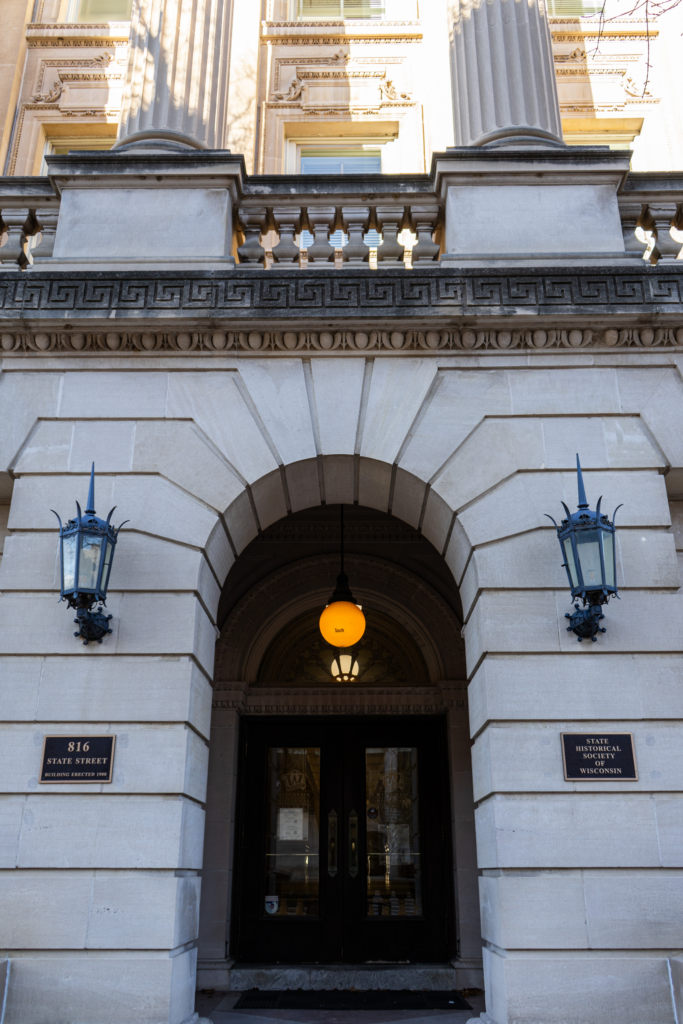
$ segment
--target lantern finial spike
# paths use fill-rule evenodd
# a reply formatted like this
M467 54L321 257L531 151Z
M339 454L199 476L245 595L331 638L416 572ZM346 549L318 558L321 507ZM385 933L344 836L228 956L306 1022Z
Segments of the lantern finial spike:
M576 456L577 464L578 492L578 508L588 508L588 503L586 496L581 467L578 452Z
M87 503L86 514L95 515L94 494L94 477L95 473L94 466L94 461L92 464L91 473Z

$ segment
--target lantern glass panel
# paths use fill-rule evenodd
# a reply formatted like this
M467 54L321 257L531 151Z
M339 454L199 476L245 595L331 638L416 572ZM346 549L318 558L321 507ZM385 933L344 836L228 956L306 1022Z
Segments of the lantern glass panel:
M77 534L72 534L62 538L63 591L69 591L75 588L76 549L77 539Z
M612 587L616 587L615 570L614 543L614 534L607 531L601 531L602 535L605 572L605 585Z
M108 580L111 564L113 550L113 546L109 540L107 540L105 554L103 569L102 573L101 590L106 591L108 584Z
M97 586L99 564L103 538L102 536L83 533L81 537L81 547L79 565L79 589L90 590L95 590Z
M577 531L577 542L578 554L583 580L584 587L598 587L603 586L600 553L599 530L593 530Z
M578 577L571 538L567 537L563 543L566 561L569 569L573 588L578 586Z

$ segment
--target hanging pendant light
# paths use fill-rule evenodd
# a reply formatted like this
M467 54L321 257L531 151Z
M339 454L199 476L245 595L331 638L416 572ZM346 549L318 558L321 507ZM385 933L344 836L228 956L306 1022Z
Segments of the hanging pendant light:
M319 625L322 636L330 645L339 648L350 648L361 639L365 631L366 623L361 607L357 605L349 587L348 578L344 571L344 537L343 504L341 510L341 570L337 578L336 588L329 603L322 612ZM338 674L343 677L351 674L342 670ZM337 667L341 669L341 662L338 658L339 663Z

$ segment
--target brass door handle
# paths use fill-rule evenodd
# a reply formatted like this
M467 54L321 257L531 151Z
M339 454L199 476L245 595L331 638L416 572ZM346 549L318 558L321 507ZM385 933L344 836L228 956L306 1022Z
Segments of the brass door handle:
M328 861L327 865L328 875L333 878L337 873L337 852L338 848L337 837L337 811L331 810L328 815Z
M352 809L349 815L348 825L349 829L349 876L356 877L358 873L358 814Z

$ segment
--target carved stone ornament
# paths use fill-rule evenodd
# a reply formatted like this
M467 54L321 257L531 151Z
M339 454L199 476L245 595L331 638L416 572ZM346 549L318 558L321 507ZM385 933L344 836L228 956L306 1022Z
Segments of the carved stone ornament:
M337 319L338 327L311 329L321 344L311 341L310 348L332 348L337 333L354 336L351 348L387 347L378 330L381 324L393 348L434 348L589 347L593 345L681 345L683 336L683 260L665 264L619 269L613 267L506 270L418 265L414 270L340 271L324 265L310 270L253 268L206 272L49 272L46 264L34 266L28 274L0 277L0 318L2 329L23 336L28 322L50 322L49 330L69 333L61 324L90 321L89 330L120 331L121 343L116 348L137 347L124 340L148 329L174 331L173 321L181 319L199 333L235 332L232 348L277 348L273 340L280 330L301 330L303 323ZM481 325L482 317L496 320L497 327ZM248 330L260 333L260 339L246 340ZM457 318L470 318L471 327L462 325ZM300 321L288 329L282 321ZM258 321L251 328L244 321Z
M219 681L214 686L212 705L214 712L235 712L252 715L327 715L334 714L357 715L381 715L436 714L454 710L467 715L467 684L465 680L439 681L435 686L413 687L367 686L361 690L342 686L320 687L274 687L254 686L241 682L232 683Z
M51 330L32 332L3 330L0 336L0 353L9 354L60 353L95 357L99 354L120 355L162 353L205 355L229 354L233 357L270 354L282 356L305 352L310 355L332 354L354 356L365 353L375 356L389 356L399 351L416 355L456 353L462 354L525 350L530 351L604 349L646 349L653 348L679 350L683 347L683 326L668 328L657 326L636 328L619 326L601 330L586 328L539 328L534 325L511 325L514 329L379 330L366 323L357 328L338 331L244 331L222 330L186 331L159 331L155 329L138 331L73 331Z
M53 103L57 101L63 92L64 86L62 82L58 80L47 93L36 93L32 98L33 102L40 103Z

